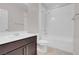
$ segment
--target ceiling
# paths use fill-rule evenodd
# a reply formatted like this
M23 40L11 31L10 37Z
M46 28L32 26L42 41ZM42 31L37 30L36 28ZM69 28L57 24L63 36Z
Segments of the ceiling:
M70 4L71 3L42 3L42 6L46 9L53 9L61 7L63 7Z

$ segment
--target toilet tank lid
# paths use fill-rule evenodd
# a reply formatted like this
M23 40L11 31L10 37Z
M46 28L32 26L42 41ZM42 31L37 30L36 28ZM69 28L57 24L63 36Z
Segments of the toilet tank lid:
M49 42L46 40L38 40L38 43L41 44L47 44Z

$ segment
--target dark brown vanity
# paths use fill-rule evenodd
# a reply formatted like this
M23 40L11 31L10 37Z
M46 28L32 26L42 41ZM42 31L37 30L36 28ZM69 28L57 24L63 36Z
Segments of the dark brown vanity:
M11 42L3 44L0 45L0 55L36 55L37 53L37 36L34 36L30 37L21 39Z

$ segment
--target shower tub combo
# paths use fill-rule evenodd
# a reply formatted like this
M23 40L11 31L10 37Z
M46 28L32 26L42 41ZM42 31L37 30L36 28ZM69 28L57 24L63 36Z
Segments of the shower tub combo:
M74 44L73 46L74 42L73 40L74 38L74 21L72 20L74 15L74 4L72 4L64 3L66 4L62 3L57 4L59 3L48 3L44 4L44 3L39 6L41 6L40 9L41 13L40 14L41 19L40 20L40 31L41 29L39 37L41 40L47 40L48 42L48 46L54 48L62 50L66 52L73 53L74 49Z

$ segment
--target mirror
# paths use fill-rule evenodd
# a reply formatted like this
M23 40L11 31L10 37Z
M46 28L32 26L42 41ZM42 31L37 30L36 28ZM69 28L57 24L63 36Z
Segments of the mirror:
M0 9L0 32L7 31L8 31L8 11L3 9Z

